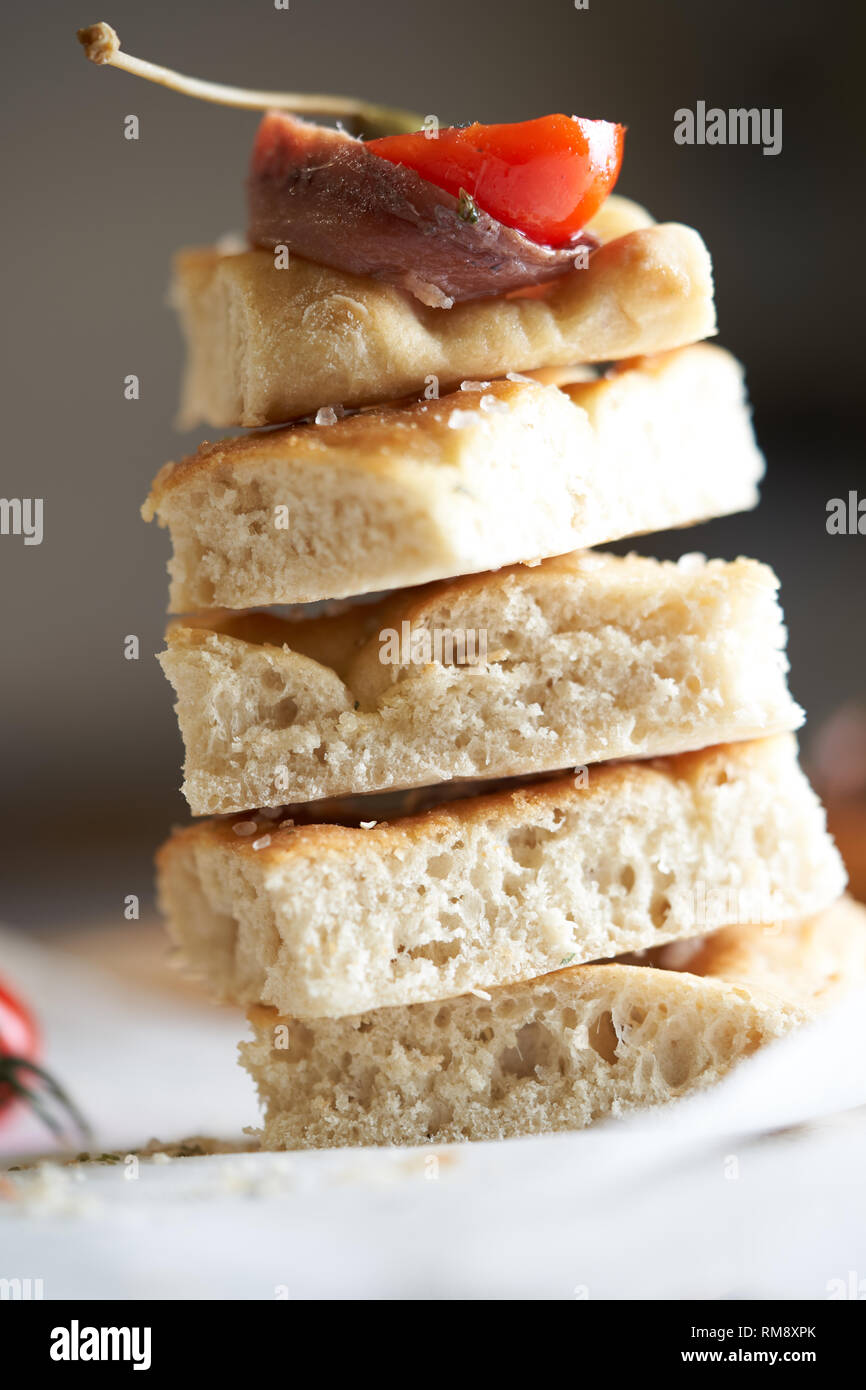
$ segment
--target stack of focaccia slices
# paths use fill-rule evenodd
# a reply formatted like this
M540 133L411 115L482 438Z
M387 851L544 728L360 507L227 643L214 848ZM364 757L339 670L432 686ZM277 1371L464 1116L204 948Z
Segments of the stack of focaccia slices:
M198 821L174 833L158 855L160 895L178 958L220 997L248 1005L254 1037L241 1051L266 1107L262 1143L271 1148L485 1138L579 1127L604 1116L669 1100L721 1078L736 1062L795 1027L866 974L866 913L843 898L844 870L798 762L794 732L804 717L786 689L785 635L772 572L759 562L685 555L677 564L592 552L588 547L752 508L762 470L737 362L700 340L715 332L710 261L699 235L611 195L588 226L597 246L587 263L528 296L494 295L436 309L395 285L296 256L278 269L271 249L186 251L177 260L175 296L188 345L183 422L260 429L212 444L160 471L143 512L171 531L171 622L161 663L174 687L187 756L184 792Z

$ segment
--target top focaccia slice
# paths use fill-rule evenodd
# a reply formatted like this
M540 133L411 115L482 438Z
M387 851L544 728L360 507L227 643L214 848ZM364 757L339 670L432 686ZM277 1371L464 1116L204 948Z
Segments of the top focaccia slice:
M544 367L625 359L690 344L715 333L711 260L698 232L678 224L655 224L642 207L613 196L588 227L603 244L585 264L543 287L437 309L424 306L405 290L291 256L279 267L274 253L261 249L225 254L215 247L186 250L176 257L173 296L189 351L180 412L181 426L257 426L288 421L330 405L360 406L421 392L434 376L444 390L467 378L487 378Z

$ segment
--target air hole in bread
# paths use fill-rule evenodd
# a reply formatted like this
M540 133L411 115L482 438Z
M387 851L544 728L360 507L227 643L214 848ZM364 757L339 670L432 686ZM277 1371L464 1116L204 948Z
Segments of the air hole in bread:
M520 1003L513 997L504 996L499 998L498 1007L499 1016L508 1017L512 1017L520 1011Z
M242 486L237 487L235 504L239 512L247 516L256 511L260 511L265 507L265 503L261 479L254 477L249 477Z
M306 1059L312 1054L315 1038L313 1031L302 1023L296 1021L292 1024L289 1036L289 1045L287 1049L279 1048L274 1048L272 1054L275 1058L295 1062Z
M433 1138L435 1134L452 1123L453 1119L453 1106L437 1097L431 1104L428 1116L427 1127L427 1138Z
M618 1036L613 1022L612 1013L608 1010L597 1015L588 1028L588 1038L590 1046L607 1064L613 1064L617 1058Z
M681 1038L672 1037L665 1040L657 1051L657 1061L659 1070L666 1085L674 1090L680 1089L689 1081L695 1068L695 1057L693 1048Z
M548 1065L556 1048L555 1039L546 1026L536 1020L523 1025L516 1033L514 1046L505 1050L500 1057L500 1068L503 1074L517 1078L535 1077L537 1067Z
M541 846L555 834L538 826L518 828L509 833L507 840L508 848L515 862L523 868L539 868L541 863Z
M351 1095L347 1095L348 1100L363 1110L369 1110L373 1102L374 1096L374 1088L376 1072L371 1068L366 1068L362 1076L358 1078L352 1089ZM351 1054L345 1053L343 1060L343 1066L344 1074L348 1073L351 1062Z
M266 666L261 673L261 685L266 691L280 692L284 690L286 682L282 674L274 666Z
M427 875L432 878L444 879L448 877L451 872L453 863L451 854L443 853L430 858L427 863Z
M663 927L671 910L671 906L669 898L665 895L658 893L653 895L650 907L650 917L655 928L659 929Z
M408 952L408 957L413 960L425 959L431 961L436 967L443 967L447 962L460 954L462 948L460 942L433 941L423 945L411 948Z
M438 919L440 927L444 930L451 932L456 935L462 933L464 929L464 923L462 917L457 913L441 910ZM457 899L452 899L451 902L457 902Z
M470 885L486 896L491 888L491 875L489 865L485 862L481 862L473 867L469 877Z
M296 720L298 713L298 706L295 700L290 697L286 697L280 701L275 707L274 712L274 716L278 724L283 727L291 725Z

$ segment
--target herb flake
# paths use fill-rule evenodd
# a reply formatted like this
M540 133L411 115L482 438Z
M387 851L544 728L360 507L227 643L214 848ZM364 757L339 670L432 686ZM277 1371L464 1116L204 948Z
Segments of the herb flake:
M474 199L465 188L460 187L457 208L457 214L460 219L468 223L473 224L477 223L479 219L479 211Z

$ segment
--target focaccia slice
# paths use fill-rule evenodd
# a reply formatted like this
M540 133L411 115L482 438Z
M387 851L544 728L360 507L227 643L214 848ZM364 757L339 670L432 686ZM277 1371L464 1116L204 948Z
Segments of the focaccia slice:
M841 860L826 832L823 811L798 766L794 736L781 736L661 759L601 765L480 795L447 787L315 806L196 823L175 832L158 854L159 897L181 964L206 981L215 995L244 1003L263 1002L296 1017L337 1016L389 1005L432 1000L535 976L568 963L598 959L695 935L733 921L782 920L820 910L838 897L846 882Z
M225 254L213 248L187 250L176 256L173 295L187 347L180 425L257 426L288 421L329 405L358 406L420 392L433 376L444 390L467 378L490 378L542 367L623 359L691 344L716 332L711 261L698 232L679 224L654 224L643 210L619 201L588 228L605 240L586 265L534 291L465 302L449 309L427 308L406 290L292 256L279 267L272 252L262 249Z
M622 758L669 754L797 728L803 717L787 690L784 628L772 570L749 559L727 564L687 555L679 564L588 552L408 591L327 616L287 618L264 612L215 612L172 623L160 661L177 694L176 709L186 749L184 792L196 816L463 779L509 777Z
M575 373L556 374L557 385L528 381L468 382L451 396L363 412L328 425L303 424L205 445L193 456L161 469L142 514L169 528L172 541L170 608L175 613L207 608L303 603L405 587L555 555L637 534L683 526L754 506L764 463L755 443L740 365L725 351L705 345L628 365L597 380L569 380Z

